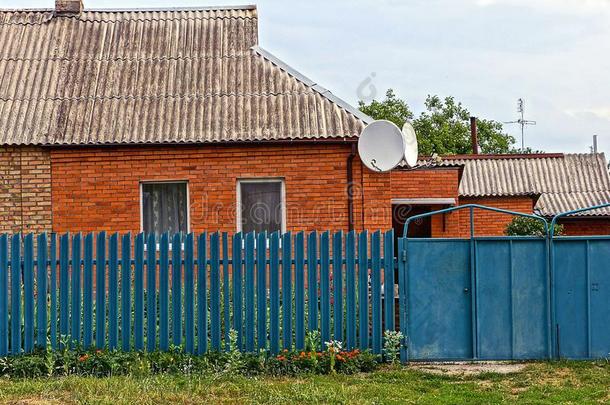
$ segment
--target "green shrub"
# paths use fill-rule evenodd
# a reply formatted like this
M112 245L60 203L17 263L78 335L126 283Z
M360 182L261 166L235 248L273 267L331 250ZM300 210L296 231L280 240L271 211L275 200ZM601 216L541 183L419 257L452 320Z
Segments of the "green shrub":
M506 227L504 233L508 236L537 236L542 237L546 236L544 229L544 225L542 221L527 217L515 217ZM558 236L563 234L564 229L563 225L556 224L554 230L554 235Z

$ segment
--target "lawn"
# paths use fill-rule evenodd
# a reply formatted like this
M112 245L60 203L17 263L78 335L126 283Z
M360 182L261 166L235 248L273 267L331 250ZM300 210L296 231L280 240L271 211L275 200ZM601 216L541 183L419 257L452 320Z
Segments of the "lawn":
M610 402L610 365L606 362L560 362L556 363L531 363L521 371L509 374L486 373L475 375L439 375L407 368L399 369L383 369L372 374L324 376L308 376L296 378L245 377L216 375L123 377L100 378L72 377L26 380L14 380L0 379L0 402L32 404L45 403L136 403L140 404L175 403L262 403L283 404L296 403L369 404L390 403L491 403L510 402L533 403L597 403Z

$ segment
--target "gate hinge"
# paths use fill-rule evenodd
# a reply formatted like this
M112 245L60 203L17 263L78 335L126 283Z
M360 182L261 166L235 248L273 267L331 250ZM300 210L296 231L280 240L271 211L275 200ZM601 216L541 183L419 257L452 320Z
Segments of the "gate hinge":
M400 258L401 256L401 261L406 262L407 260L407 252L406 250L402 250L401 254Z

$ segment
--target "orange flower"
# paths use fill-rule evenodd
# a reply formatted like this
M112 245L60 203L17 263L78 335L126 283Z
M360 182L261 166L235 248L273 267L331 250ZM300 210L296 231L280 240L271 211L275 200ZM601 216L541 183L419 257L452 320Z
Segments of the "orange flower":
M344 357L339 354L336 356L336 359L339 361L344 361Z
M89 357L89 355L87 354L82 355L80 358L79 356L79 361L82 362L86 361Z
M277 356L277 359L281 361L285 361L286 360L285 356L279 355L281 356Z

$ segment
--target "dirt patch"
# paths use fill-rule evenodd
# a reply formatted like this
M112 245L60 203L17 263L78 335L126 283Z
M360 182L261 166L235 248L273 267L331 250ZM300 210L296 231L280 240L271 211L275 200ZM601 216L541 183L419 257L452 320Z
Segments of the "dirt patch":
M486 373L508 374L523 371L527 364L504 362L479 362L475 363L459 362L454 362L452 363L411 363L410 368L417 370L434 374L447 375L464 375L468 376Z

